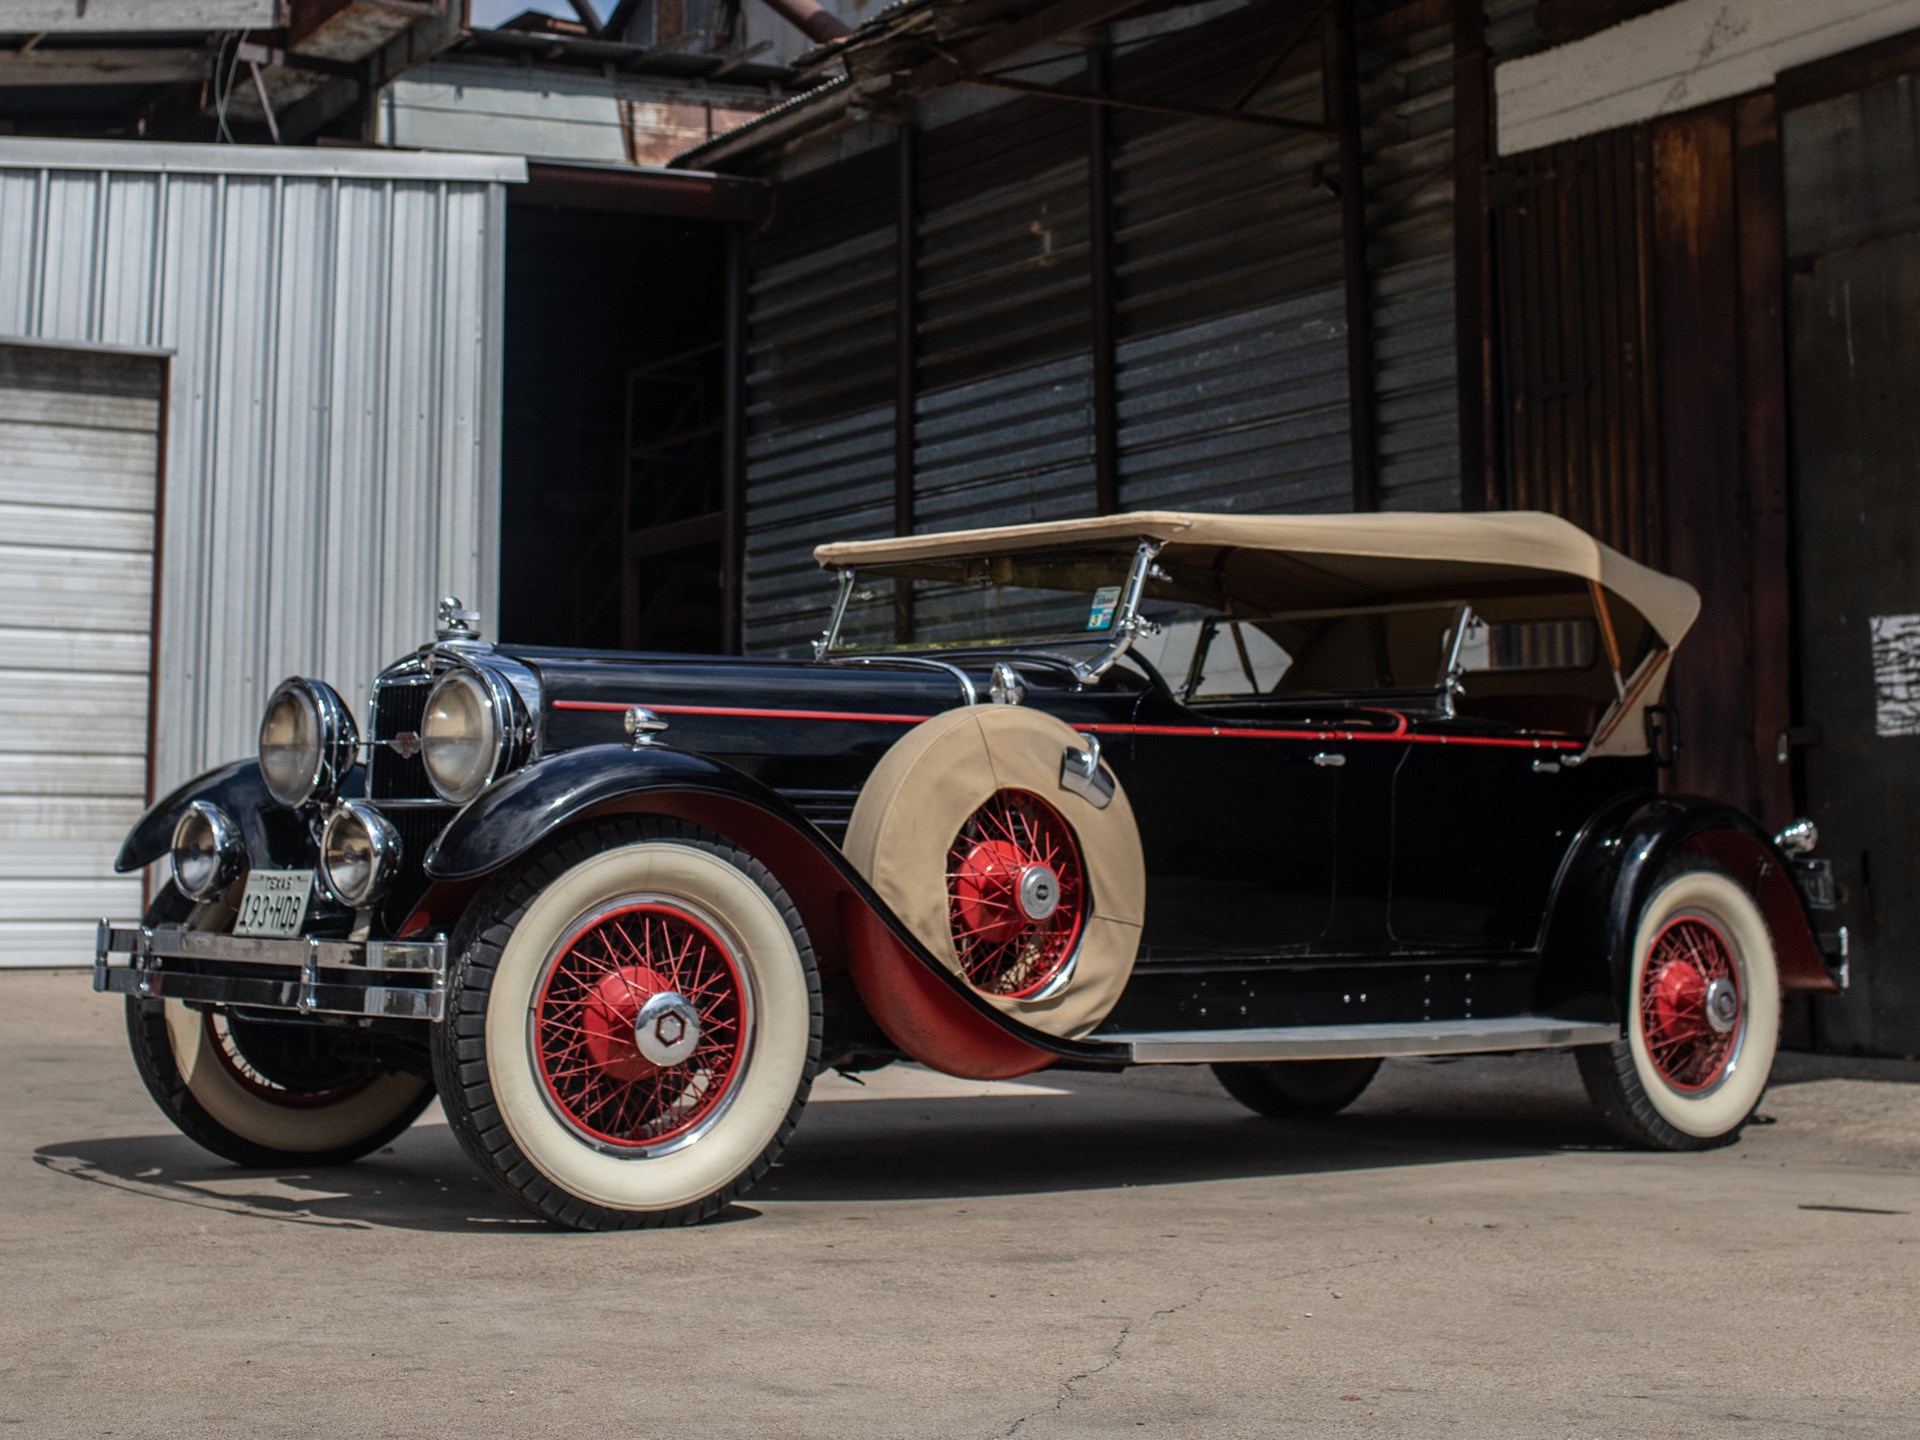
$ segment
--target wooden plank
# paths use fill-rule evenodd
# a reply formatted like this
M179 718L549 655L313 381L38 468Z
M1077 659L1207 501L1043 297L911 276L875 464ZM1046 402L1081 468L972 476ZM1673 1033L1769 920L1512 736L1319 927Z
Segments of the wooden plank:
M247 29L272 29L282 23L279 0L168 0L163 6L144 0L10 0L6 8L6 26L9 31L71 35L142 33L193 33Z
M1742 458L1751 523L1750 568L1751 683L1753 699L1752 747L1757 814L1770 829L1783 825L1794 815L1790 768L1777 755L1779 739L1792 722L1788 419L1784 187L1778 119L1771 94L1763 93L1738 103L1735 119L1742 365Z
M1779 73L1920 27L1920 0L1745 0L1733 24L1725 0L1680 0L1583 39L1501 64L1494 73L1499 154L1510 154L1675 114L1770 86Z
M195 82L209 77L212 51L196 47L154 47L133 49L79 48L0 52L0 87L36 87L113 85L154 85Z
M1740 297L1732 107L1722 106L1661 122L1653 128L1654 201L1653 246L1657 362L1660 374L1660 445L1666 486L1667 569L1701 590L1703 611L1676 658L1671 692L1683 715L1685 740L1674 778L1675 788L1753 809L1749 540L1745 486L1740 470L1741 442L1739 324Z

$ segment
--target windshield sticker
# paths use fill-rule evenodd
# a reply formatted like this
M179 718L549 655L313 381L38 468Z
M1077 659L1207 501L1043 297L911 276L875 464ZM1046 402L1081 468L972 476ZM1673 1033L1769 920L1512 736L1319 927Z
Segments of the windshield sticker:
M1122 589L1118 585L1098 588L1094 593L1086 629L1092 631L1110 629Z

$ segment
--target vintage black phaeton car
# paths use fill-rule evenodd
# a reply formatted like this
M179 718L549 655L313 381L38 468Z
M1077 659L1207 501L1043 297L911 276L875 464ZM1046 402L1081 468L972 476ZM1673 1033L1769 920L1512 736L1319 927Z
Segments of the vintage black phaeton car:
M197 779L156 805L125 841L120 869L172 862L144 924L100 927L95 987L125 995L132 1051L153 1097L188 1137L243 1166L346 1161L387 1143L437 1094L474 1163L539 1216L582 1229L685 1222L710 1216L764 1175L790 1136L819 1066L858 1070L906 1058L960 1077L1012 1077L1045 1068L1207 1062L1234 1096L1265 1115L1330 1114L1357 1097L1383 1057L1573 1047L1594 1102L1628 1141L1673 1150L1729 1142L1755 1109L1776 1049L1782 991L1844 984L1845 933L1804 821L1773 839L1733 809L1659 792L1674 719L1658 702L1672 652L1700 606L1696 593L1543 514L1271 517L1141 514L822 547L840 586L831 624L811 661L606 654L487 645L455 601L443 603L439 637L374 680L364 740L341 695L316 679L288 679L267 704L258 755Z

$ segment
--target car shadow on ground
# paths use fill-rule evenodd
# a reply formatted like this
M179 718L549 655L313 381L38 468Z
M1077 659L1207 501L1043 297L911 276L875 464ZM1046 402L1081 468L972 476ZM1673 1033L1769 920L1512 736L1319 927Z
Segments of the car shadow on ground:
M1352 1113L1326 1120L1274 1121L1250 1115L1218 1091L1206 1074L1039 1077L1031 1085L971 1088L971 1093L866 1094L838 1076L824 1079L782 1162L750 1196L759 1203L865 1203L1083 1191L1227 1180L1272 1179L1365 1169L1486 1161L1613 1145L1573 1085L1541 1085L1512 1062L1494 1062L1490 1077L1425 1065L1391 1067ZM160 1204L192 1205L244 1217L303 1225L463 1232L540 1224L492 1189L467 1160L447 1126L431 1115L383 1151L352 1166L258 1171L227 1166L178 1135L165 1133L79 1140L42 1146L36 1163L77 1183L101 1185ZM737 1205L724 1218L753 1219L756 1209Z

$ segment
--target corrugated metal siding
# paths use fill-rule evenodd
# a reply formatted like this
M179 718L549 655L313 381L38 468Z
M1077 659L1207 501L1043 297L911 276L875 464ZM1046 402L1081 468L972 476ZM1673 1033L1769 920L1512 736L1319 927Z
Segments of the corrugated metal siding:
M123 354L95 354L0 343L0 679L0 966L83 963L90 951L92 925L101 915L137 913L142 899L139 877L114 878L110 867L122 837L144 806L155 503L165 359Z
M1410 35L1389 45L1363 48L1360 57L1374 347L1379 478L1382 509L1453 510L1461 506L1453 248L1453 55L1450 29L1443 26Z
M894 501L893 305L895 229L889 224L808 254L760 267L750 285L743 647L751 653L800 654L823 629L831 604L831 587L811 558L814 545L827 538L868 538L891 533Z
M59 143L0 140L0 332L57 341L145 346L174 352L163 540L156 782L162 790L205 767L254 749L258 709L277 680L294 671L330 678L356 705L373 671L427 634L436 597L450 590L493 610L498 553L498 403L504 191L508 162L336 152L264 152L242 148L84 144L85 160L63 160Z
M1344 300L1341 291L1321 289L1290 301L1122 343L1118 352L1119 488L1122 510L1162 508L1258 512L1341 509L1351 494Z
M894 410L890 404L806 426L798 426L749 438L744 605L744 648L750 653L803 655L824 629L831 607L833 587L812 558L813 546L825 538L872 539L892 533L894 510Z
M1255 511L1345 509L1351 489L1340 209L1319 178L1336 157L1332 138L1221 122L1182 122L1122 140L1115 155L1116 256L1121 338L1117 356L1119 497L1122 509L1174 507ZM1321 80L1316 66L1265 88L1247 108L1314 121L1321 119ZM1203 103L1226 105L1236 96L1208 93Z

